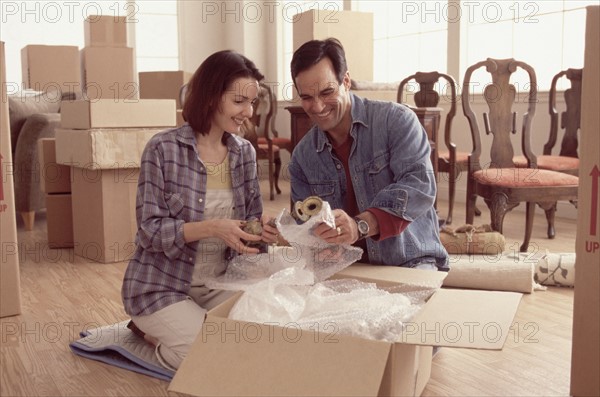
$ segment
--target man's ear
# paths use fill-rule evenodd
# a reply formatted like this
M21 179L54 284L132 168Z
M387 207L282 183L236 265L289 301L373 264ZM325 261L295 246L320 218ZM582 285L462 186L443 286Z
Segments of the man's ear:
M346 71L342 83L346 89L346 90L350 90L351 84L351 80L349 71Z

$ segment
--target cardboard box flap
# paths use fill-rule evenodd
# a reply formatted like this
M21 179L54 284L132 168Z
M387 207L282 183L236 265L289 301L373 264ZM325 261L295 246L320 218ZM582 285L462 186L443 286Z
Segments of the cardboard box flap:
M187 357L181 365L169 387L173 391L198 396L356 396L377 395L392 344L344 336L335 333L325 334L308 330L300 330L297 326L283 327L230 320L209 314L202 330Z
M419 285L429 287L440 286L447 275L447 272L435 272L428 270L412 269L394 266L382 266L358 264L354 264L334 275L331 279L338 278L356 278L366 282L372 282L376 284L380 287L392 286L401 284L412 285Z
M502 349L509 332L522 295L519 293L471 290L452 290L440 289L427 303L425 307L411 322L407 323L401 342L419 345L428 345L498 350Z

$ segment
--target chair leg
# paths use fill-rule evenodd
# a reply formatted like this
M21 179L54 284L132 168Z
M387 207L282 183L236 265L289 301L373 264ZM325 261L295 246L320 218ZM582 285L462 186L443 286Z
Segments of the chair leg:
M456 170L455 169L456 165L450 165L449 170L449 194L448 211L448 215L446 221L447 225L452 223L452 218L454 202L455 194L455 183L457 176Z
M35 218L35 211L26 211L20 213L23 221L24 223L24 227L26 231L32 231L33 229Z
M466 209L466 224L473 224L475 213L475 204L477 196L472 192L473 188L470 182L468 182L467 185Z
M545 212L548 226L547 227L547 235L549 239L555 239L555 232L554 223L555 215L557 204L556 202L539 202L538 204Z
M523 243L520 248L520 252L527 252L533 227L533 223L535 211L535 202L526 202L526 221L525 238Z
M274 176L274 184L277 194L281 194L281 190L278 185L278 181L282 164L281 160L279 156L277 156L274 160L275 165Z
M506 213L511 210L519 204L518 202L514 203L508 202L508 198L505 194L501 193L496 193L491 200L484 200L489 208L491 217L491 224L492 230L496 231L502 234L503 232L503 221Z
M268 177L269 179L270 199L272 202L275 198L274 189L274 178L273 161L272 154L271 154L268 159Z

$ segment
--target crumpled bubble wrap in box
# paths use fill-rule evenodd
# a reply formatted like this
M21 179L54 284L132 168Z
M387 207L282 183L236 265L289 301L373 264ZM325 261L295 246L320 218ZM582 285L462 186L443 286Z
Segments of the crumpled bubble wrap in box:
M362 255L362 249L346 245L329 244L313 235L312 230L322 221L335 228L334 218L329 204L325 202L321 212L299 226L286 209L276 219L277 227L284 238L290 243L291 247L270 247L268 253L249 256L240 255L229 263L225 274L206 283L209 288L245 291L232 308L228 318L244 321L273 324L335 334L342 334L392 342L399 340L403 327L422 307L426 300L441 285L397 286L386 290L377 288L375 284L352 279L326 280L331 276L360 259Z

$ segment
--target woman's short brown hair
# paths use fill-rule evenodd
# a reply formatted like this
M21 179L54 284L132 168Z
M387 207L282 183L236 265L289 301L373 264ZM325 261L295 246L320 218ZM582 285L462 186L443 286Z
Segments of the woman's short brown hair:
M252 61L240 54L230 50L223 50L210 55L198 68L188 83L183 106L183 117L195 131L203 135L209 132L213 115L218 108L222 96L234 81L239 78L253 78L260 82L264 77Z

